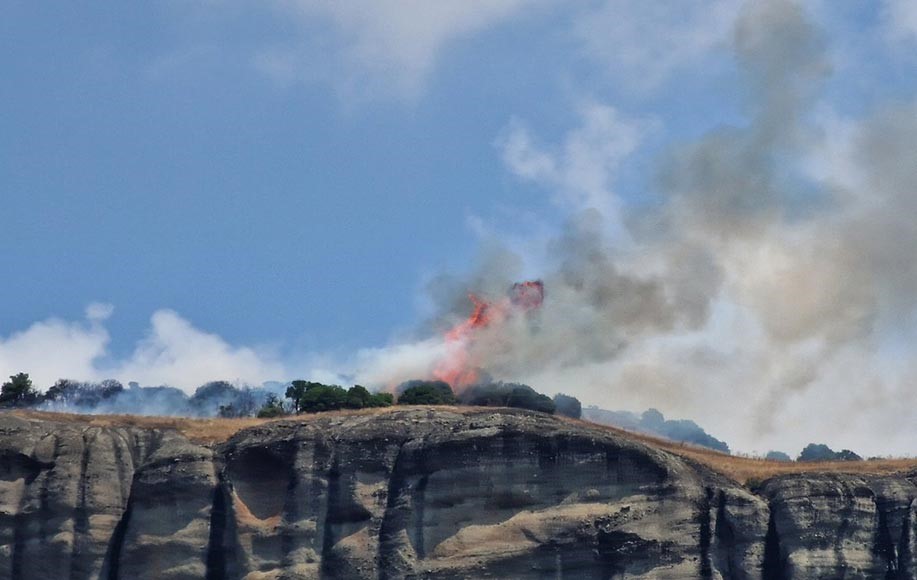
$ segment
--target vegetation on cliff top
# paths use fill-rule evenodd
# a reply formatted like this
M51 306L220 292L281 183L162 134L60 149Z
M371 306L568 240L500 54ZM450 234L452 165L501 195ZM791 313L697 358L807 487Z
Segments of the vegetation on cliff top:
M718 451L726 453L730 452L728 444L710 435L702 428L694 422L689 420L667 420L662 413L655 409L650 409L639 415L628 411L611 411L590 406L583 413L584 418L594 422L613 426L641 433L663 437L676 441L702 446Z
M236 386L225 381L214 381L201 386L190 397L180 390L169 387L141 387L133 382L126 388L118 381L110 380L92 383L61 379L42 393L35 389L27 373L18 373L0 387L0 407L91 413L159 415L166 416L236 418L257 417L267 420L301 412L305 414L378 409L394 405L463 405L473 407L513 407L577 418L582 414L590 421L607 424L646 436L658 446L677 449L679 454L695 456L702 450L697 445L728 453L727 444L710 436L694 422L666 420L659 411L651 410L641 415L590 408L584 411L577 398L562 394L551 398L523 384L490 382L472 386L456 395L446 383L438 381L409 381L396 388L397 397L390 393L373 393L358 384L346 389L339 386L299 380L286 384L267 384L263 387ZM812 462L818 462L818 470L830 470L839 465L838 471L857 469L854 464L868 464L867 469L875 469L890 460L855 461L862 459L850 450L836 452L821 444L809 444L795 463L784 453L771 452L766 459L740 458L715 468L743 481L747 474L762 471L760 462L765 462L764 472L792 472L812 469ZM723 462L719 455L710 455L701 462L716 464ZM772 466L784 463L778 470Z
M348 389L338 385L296 379L288 383L265 383L263 387L238 386L226 381L211 381L201 386L190 396L179 389L167 386L143 387L133 382L126 388L117 380L106 380L98 383L60 379L43 393L34 388L27 374L20 373L3 385L0 407L28 407L51 411L64 412L231 418L242 417L278 417L290 414L328 412L346 409L376 408L397 405L467 405L523 408L548 413L557 413L576 418L581 415L581 403L575 398L560 393L552 399L527 385L488 381L468 388L457 395L446 382L426 380L407 381L396 388L395 393L373 392L360 385L354 385Z
M9 407L19 407L30 406L40 399L40 395L33 387L29 374L25 373L19 373L10 376L10 380L4 383L0 387L0 406Z

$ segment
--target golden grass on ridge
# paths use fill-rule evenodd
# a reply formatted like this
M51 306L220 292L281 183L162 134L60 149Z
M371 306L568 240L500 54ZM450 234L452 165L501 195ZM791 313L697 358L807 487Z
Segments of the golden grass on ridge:
M694 445L686 444L586 421L558 417L588 428L606 430L635 441L679 455L704 465L741 484L755 483L779 475L798 473L847 473L869 475L883 475L905 472L917 469L917 458L898 458L845 462L781 462L727 454ZM103 427L130 426L152 429L173 429L182 433L191 440L201 444L212 444L224 441L242 429L271 422L288 420L305 421L320 417L351 415L378 415L405 407L392 407L360 410L347 410L316 414L306 414L277 419L243 418L204 418L156 417L132 415L89 415L26 410L11 411L15 416L30 419L71 422ZM462 413L484 412L495 409L479 407L451 407L426 407Z

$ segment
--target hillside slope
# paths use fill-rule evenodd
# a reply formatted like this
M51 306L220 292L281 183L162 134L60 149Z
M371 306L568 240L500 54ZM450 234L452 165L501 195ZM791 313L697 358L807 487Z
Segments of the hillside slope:
M125 418L67 418L44 414L0 415L0 578L382 578L874 578L915 578L917 474L789 474L765 481L755 494L683 453L607 428L517 410L412 408L370 413L337 414L269 422L203 422Z

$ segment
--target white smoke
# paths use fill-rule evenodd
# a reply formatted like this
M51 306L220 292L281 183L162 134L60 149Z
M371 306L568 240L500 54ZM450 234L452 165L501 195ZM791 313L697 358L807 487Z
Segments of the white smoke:
M111 338L103 323L113 314L113 306L105 304L93 304L86 308L86 321L67 321L51 319L35 323L23 331L0 337L0 372L4 376L17 372L29 372L36 387L43 390L61 378L90 381L114 378L126 384L131 381L149 385L170 385L191 393L202 384L217 379L253 384L274 378L284 379L287 375L286 367L269 351L231 345L219 336L202 331L173 311L164 309L154 312L147 335L129 356L112 360L108 347Z

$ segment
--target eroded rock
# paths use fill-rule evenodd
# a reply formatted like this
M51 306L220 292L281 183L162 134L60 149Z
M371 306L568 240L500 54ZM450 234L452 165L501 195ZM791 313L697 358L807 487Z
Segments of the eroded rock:
M778 477L764 483L759 496L695 463L602 428L523 411L484 409L463 412L410 408L373 414L331 415L269 423L243 430L224 443L209 447L193 443L175 431L34 420L0 413L0 579L229 578L233 579L352 578L394 579L427 578L915 578L917 477L807 474Z

